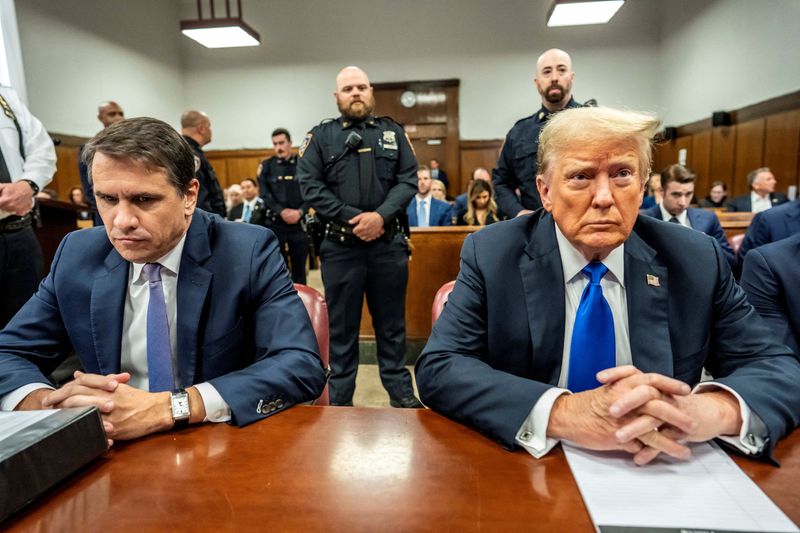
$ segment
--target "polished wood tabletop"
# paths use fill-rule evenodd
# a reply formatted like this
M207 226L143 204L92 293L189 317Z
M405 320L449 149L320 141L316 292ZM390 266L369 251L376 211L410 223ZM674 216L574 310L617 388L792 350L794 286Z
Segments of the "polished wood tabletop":
M538 461L523 451L509 452L490 439L428 410L413 410L301 406L242 429L224 424L197 426L178 432L159 434L128 443L117 444L107 454L1 525L12 531L354 531L593 531L592 524L560 448ZM796 432L778 445L776 454L782 468L740 458L735 461L795 523L800 523L800 432Z

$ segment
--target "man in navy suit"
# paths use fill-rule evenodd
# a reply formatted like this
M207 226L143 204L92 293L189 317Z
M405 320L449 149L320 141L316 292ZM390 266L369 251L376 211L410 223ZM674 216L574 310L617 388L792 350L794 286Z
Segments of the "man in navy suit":
M0 334L0 407L5 410L95 406L101 411L109 438L124 440L193 423L230 421L242 427L321 394L325 379L314 334L304 306L293 288L273 234L260 226L233 223L196 209L198 190L192 149L170 125L148 117L119 122L102 131L83 150L105 227L71 233L61 242L49 274L38 290ZM73 351L84 369L75 373L75 379L54 391L45 377Z
M409 225L413 227L448 226L452 225L452 208L449 203L433 198L431 194L431 177L430 170L426 165L421 165L418 169L417 173L418 177L418 192L409 204L407 208L407 213L409 221Z
M751 212L758 213L784 203L788 201L786 196L780 193L775 193L775 187L777 182L772 172L766 167L762 167L754 170L749 173L747 177L748 184L751 189L750 193L736 197L730 200L726 206L728 211L741 212Z
M776 441L794 429L800 419L800 362L772 334L735 282L718 242L697 232L637 215L651 161L650 141L658 130L658 120L646 115L603 108L581 108L562 111L550 119L540 138L537 182L544 210L491 226L465 239L457 283L418 362L416 376L421 399L432 409L475 428L513 449L520 446L539 458L562 439L592 450L627 450L638 464L646 464L662 452L683 459L691 454L683 441L705 441L719 436L747 454L768 456ZM698 385L704 367L716 378Z
M707 210L689 207L694 195L696 177L692 171L680 164L673 164L661 171L661 181L664 191L662 202L647 209L642 210L642 214L697 230L716 239L723 251L731 267L735 266L735 255L727 239L716 214Z
M753 249L762 245L784 239L800 232L800 199L799 199L755 215L750 224L738 252L738 261L741 266L748 252Z
M797 354L800 355L800 274L800 232L788 238L761 246L751 251L745 259L740 283L747 295L750 302L771 327L778 337Z

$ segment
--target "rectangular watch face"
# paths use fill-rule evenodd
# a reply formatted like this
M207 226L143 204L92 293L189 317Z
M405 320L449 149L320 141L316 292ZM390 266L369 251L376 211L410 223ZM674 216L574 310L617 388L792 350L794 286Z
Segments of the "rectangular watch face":
M189 411L189 402L187 393L180 395L174 395L172 398L172 408L174 416L181 416L188 415Z

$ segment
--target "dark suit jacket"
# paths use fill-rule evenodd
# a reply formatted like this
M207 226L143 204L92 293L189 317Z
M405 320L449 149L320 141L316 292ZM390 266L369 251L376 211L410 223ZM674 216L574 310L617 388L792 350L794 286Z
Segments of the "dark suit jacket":
M450 226L452 223L452 206L448 203L431 197L431 204L429 218L429 226ZM415 195L406 210L409 221L409 225L413 227L419 225L417 213L417 199Z
M780 240L800 232L800 199L793 201L757 214L753 218L738 252L738 259L740 266L749 251L761 245Z
M515 447L515 434L543 393L558 383L562 360L565 313L564 278L552 216L540 209L532 215L494 224L466 237L461 254L461 268L454 289L415 368L420 396L428 407L490 435L508 447ZM695 232L640 215L625 245L625 278L631 350L634 365L645 372L657 372L696 385L704 366L721 382L736 390L767 426L769 434L768 448L795 427L800 419L800 364L795 356L775 338L734 281L724 255L714 240ZM647 283L647 275L657 276L660 286Z
M231 408L233 421L240 426L254 422L290 406L317 398L326 382L314 333L304 306L294 290L272 232L254 225L230 223L197 209L187 233L177 283L177 381L183 387L209 381ZM113 248L102 227L69 233L58 248L50 273L35 294L0 334L0 397L30 382L47 383L46 376L74 350L86 372L104 374L120 372L121 333L130 266ZM260 402L283 404L277 411L259 410Z
M251 213L250 224L266 226L266 204L262 198L257 198L253 209ZM244 203L233 206L228 214L227 219L231 221L239 220L243 217Z
M749 192L746 194L732 198L726 205L726 209L729 211L740 212L748 212L752 211L751 198L751 193ZM770 193L770 199L773 206L776 206L784 203L788 201L786 196L780 193Z
M751 251L745 259L741 282L750 302L776 333L796 354L800 355L800 232L791 237L759 247Z
M710 211L694 208L687 208L687 217L692 228L716 239L725 254L731 268L735 267L735 255L716 214ZM643 214L663 221L661 209L659 205L654 206L642 211Z

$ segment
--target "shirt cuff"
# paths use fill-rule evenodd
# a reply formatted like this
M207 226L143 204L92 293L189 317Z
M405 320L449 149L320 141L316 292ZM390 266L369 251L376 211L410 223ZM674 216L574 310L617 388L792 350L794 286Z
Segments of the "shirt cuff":
M736 398L739 403L742 425L738 436L719 436L718 438L735 447L743 453L751 455L757 455L761 453L768 437L768 432L765 424L749 407L742 397L734 390L728 386L720 383L712 382L704 382L697 385L692 392L693 394L704 390L713 388L722 389L730 393Z
M535 458L540 458L547 454L560 440L546 437L546 431L548 426L550 413L557 398L564 394L572 394L567 389L552 388L543 393L518 431L516 437L516 442Z
M51 385L43 383L31 383L18 388L7 394L0 399L0 411L12 411L32 392L39 389L44 389L55 390Z
M203 422L212 422L216 423L223 422L227 422L231 420L231 410L229 406L224 400L217 390L209 383L201 383L194 386L202 398L205 409L206 416Z

